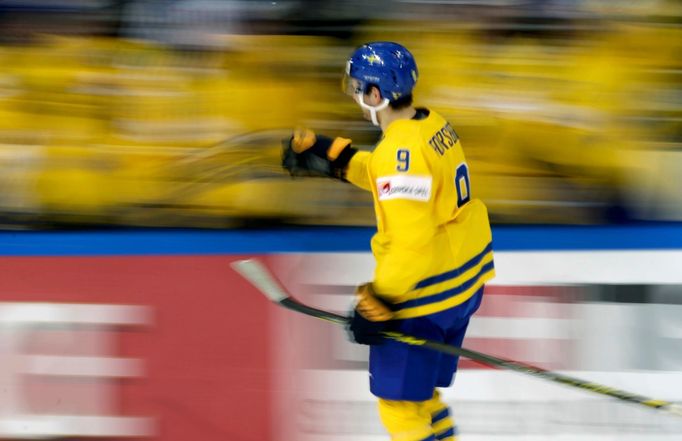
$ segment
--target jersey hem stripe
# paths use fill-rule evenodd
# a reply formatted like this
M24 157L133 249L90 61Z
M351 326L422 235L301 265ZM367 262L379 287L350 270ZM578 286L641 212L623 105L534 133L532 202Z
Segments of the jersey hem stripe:
M434 276L431 276L417 283L414 289L418 289L430 286L457 277L473 267L479 264L483 259L492 249L492 242L489 242L487 246L478 254L468 261L459 267Z

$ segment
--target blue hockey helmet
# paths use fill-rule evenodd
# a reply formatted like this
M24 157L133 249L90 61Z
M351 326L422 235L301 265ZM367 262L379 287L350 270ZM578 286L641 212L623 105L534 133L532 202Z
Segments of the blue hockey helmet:
M402 45L392 42L372 42L363 45L355 50L346 65L346 77L345 84L346 92L355 95L359 93L366 93L368 85L374 85L378 87L383 98L391 102L411 93L417 81L418 75L417 65L412 54Z

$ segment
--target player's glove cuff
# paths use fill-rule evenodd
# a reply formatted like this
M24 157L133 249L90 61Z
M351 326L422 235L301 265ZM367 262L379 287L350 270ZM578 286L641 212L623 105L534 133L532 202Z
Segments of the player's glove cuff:
M358 151L351 146L351 139L338 137L332 138L322 135L316 135L311 129L295 129L293 136L284 145L283 159L282 164L292 175L319 176L327 176L339 179L345 180L345 170L352 157Z
M378 345L384 342L383 332L389 331L394 314L389 305L374 294L371 284L366 284L358 287L356 291L358 302L350 319L348 329L352 340L359 344L374 345Z
M374 291L371 282L357 287L355 293L357 301L356 310L365 318L370 321L377 322L385 321L393 319L394 314L387 302L378 297Z

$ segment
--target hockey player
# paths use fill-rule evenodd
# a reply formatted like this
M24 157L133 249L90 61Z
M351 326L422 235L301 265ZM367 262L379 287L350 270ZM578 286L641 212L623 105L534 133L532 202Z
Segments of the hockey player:
M472 197L469 170L456 132L448 122L434 111L412 106L412 90L418 78L417 66L411 53L403 46L390 42L372 42L359 47L347 61L345 82L348 92L361 108L365 117L382 129L383 137L372 152L359 151L352 146L350 139L325 137L304 129L296 130L285 149L282 165L295 175L323 175L347 181L372 193L378 230L370 243L376 262L374 280L357 288L357 304L348 329L356 343L370 345L370 390L378 399L381 420L394 441L455 441L457 431L448 408L441 400L437 387L448 387L453 381L458 359L419 347L383 339L381 333L390 329L460 347L471 316L480 305L484 284L494 276L492 241L487 210L481 201Z

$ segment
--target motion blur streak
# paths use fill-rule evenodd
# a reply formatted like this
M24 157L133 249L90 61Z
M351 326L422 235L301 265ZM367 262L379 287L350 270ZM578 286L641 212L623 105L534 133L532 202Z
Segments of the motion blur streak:
M153 418L118 416L112 388L107 379L140 377L144 375L144 367L140 359L109 357L116 344L106 329L150 325L152 320L150 308L138 306L41 303L0 303L0 388L2 392L0 402L0 437L17 439L43 437L84 436L106 436L129 437L150 436L155 433ZM72 381L62 381L65 376Z
M675 182L682 170L681 141L682 4L674 1L628 2L489 1L473 2L379 0L369 9L361 1L160 1L156 0L102 1L4 1L0 3L0 217L10 225L99 224L170 226L234 226L252 218L292 222L372 225L374 215L367 195L341 183L289 179L279 168L279 142L298 124L353 139L356 146L370 149L380 134L363 122L354 105L339 90L343 61L358 43L375 39L399 41L412 49L421 69L415 103L430 105L452 121L465 147L474 174L473 191L488 204L494 221L591 223L682 219L682 193Z

